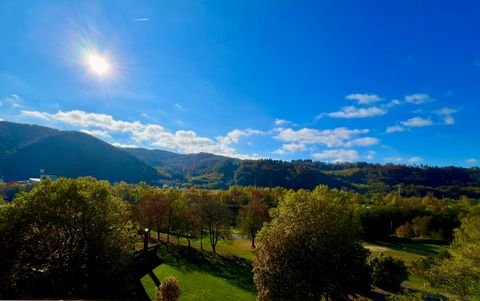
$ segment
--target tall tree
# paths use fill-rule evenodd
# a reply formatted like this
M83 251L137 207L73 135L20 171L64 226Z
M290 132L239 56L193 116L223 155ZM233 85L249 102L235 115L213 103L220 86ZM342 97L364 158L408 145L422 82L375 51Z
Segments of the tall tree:
M260 231L253 271L259 300L319 300L323 298L327 300L347 300L349 296L369 290L370 286L369 277L369 272L366 260L369 253L360 243L358 239L358 227L353 221L353 215L348 203L351 194L336 190L330 190L325 186L319 186L313 192L309 192L301 190L297 192L290 191L274 213L271 222Z
M216 247L219 240L225 239L229 238L230 234L230 212L227 206L220 202L220 196L218 192L214 192L209 194L209 196L203 208L204 220L206 226L208 230L210 244L214 253L216 253Z
M240 209L238 217L238 225L240 229L243 234L248 235L251 240L251 244L252 248L255 248L255 239L258 231L262 228L263 224L269 220L269 215L267 206L261 203L257 198L253 197L251 201L244 207Z

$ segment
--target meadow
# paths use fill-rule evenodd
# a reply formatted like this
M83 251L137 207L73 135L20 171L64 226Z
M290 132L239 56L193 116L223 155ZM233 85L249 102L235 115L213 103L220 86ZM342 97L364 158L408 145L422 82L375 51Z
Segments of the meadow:
M158 254L162 261L160 265L154 268L152 272L145 275L140 279L147 295L152 299L155 295L156 283L168 276L176 276L182 290L180 301L199 300L255 300L256 290L253 281L252 264L254 257L250 241L235 235L235 239L228 241L220 241L216 248L218 254L214 255L207 239L203 241L204 251L200 250L200 240L194 240L189 248L187 241L181 237L179 245L175 237L170 236L170 243L166 243L166 235L161 234L162 241L159 245Z
M161 233L161 241L158 251L158 255L163 262L141 278L141 282L145 291L149 298L154 299L156 284L167 276L176 276L182 290L180 301L201 300L255 300L256 290L253 282L251 268L255 255L249 240L237 234L233 235L231 240L225 241L220 241L217 247L218 255L213 255L212 249L207 238L203 242L203 250L200 250L200 240L192 240L190 249L186 239L182 238L178 241L176 237L170 235L170 243L166 243L166 235ZM440 245L418 242L401 242L397 243L381 242L369 243L364 243L365 248L370 249L371 257L383 254L402 259L409 266L413 261L435 255L448 247ZM410 274L409 279L403 283L403 287L409 290L417 291L425 289L426 280Z

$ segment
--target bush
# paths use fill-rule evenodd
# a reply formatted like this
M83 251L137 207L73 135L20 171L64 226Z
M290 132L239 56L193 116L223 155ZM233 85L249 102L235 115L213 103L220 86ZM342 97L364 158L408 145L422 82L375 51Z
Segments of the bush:
M157 288L156 295L156 300L159 301L176 301L180 295L181 291L178 283L175 277L171 276L164 279L163 278L162 284Z
M390 256L385 256L382 254L378 257L372 259L370 263L372 283L377 286L383 289L394 291L399 291L401 284L404 280L408 279L408 271L406 266L403 260L394 258Z

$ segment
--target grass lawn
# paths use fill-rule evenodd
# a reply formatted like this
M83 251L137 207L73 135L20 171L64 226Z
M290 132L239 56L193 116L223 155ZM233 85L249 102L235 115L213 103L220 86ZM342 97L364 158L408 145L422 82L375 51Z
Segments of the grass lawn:
M375 256L383 253L383 254L402 259L407 264L405 265L410 266L412 262L419 259L437 255L439 252L448 248L448 246L439 245L416 242L401 242L397 243L379 242L373 243L364 243L364 246L372 252L371 256ZM403 283L403 287L421 290L425 288L426 282L423 278L410 274L409 279Z
M430 256L434 256L439 253L439 252L448 248L447 246L438 245L432 244L428 244L416 242L402 242L398 243L378 242L373 243L364 243L365 247L370 250L373 256L377 255L381 253L395 257L399 258L405 261L407 265L410 265L412 261Z
M256 300L256 291L253 283L252 262L255 256L254 251L251 247L251 241L243 238L236 234L232 237L236 238L229 241L220 241L217 246L218 255L213 255L208 238L203 239L203 251L200 250L200 240L193 240L189 249L187 239L181 238L178 245L176 236L170 236L170 243L166 244L166 235L162 233L158 254L163 263L141 278L141 282L148 296L154 298L156 284L167 276L175 276L179 282L182 292L180 300ZM416 242L402 242L398 243L377 242L363 244L370 250L373 257L381 253L404 260L408 266L415 260L435 255L449 247L439 245ZM423 290L425 286L425 280L414 275L410 275L409 279L402 284L406 289ZM156 233L152 233L152 237L156 237Z
M237 234L232 235L235 239L223 241L219 241L216 247L217 253L226 256L235 256L246 259L246 260L253 261L255 257L254 250L251 246L251 241L248 239L243 239ZM203 238L203 250L213 252L208 238ZM200 239L190 241L193 248L200 249ZM180 246L188 246L188 241L184 238L180 238ZM177 245L177 237L170 235L170 243ZM167 235L161 232L160 238L164 241L166 241ZM152 232L151 236L156 238L156 233ZM143 248L143 244L141 247Z
M255 300L256 296L256 292L253 283L253 275L251 271L251 261L240 257L225 254L219 255L215 255L208 251L201 251L195 248L198 246L192 244L193 248L189 248L183 245L177 246L174 244L160 243L158 254L164 263L159 265L151 272L142 277L141 281L144 288L149 297L154 298L156 283L169 275L176 277L179 282L182 292L179 301L186 300ZM227 245L224 249L234 248L235 242L231 246Z
M160 280L168 276L174 276L178 281L182 291L181 297L179 299L180 301L185 300L219 300L255 300L256 294L252 292L239 288L231 284L226 280L206 273L195 271L186 271L180 268L168 265L169 264L162 264L153 271L157 278ZM145 275L141 280L144 287L149 297L153 299L155 292L155 285L152 279L149 275Z

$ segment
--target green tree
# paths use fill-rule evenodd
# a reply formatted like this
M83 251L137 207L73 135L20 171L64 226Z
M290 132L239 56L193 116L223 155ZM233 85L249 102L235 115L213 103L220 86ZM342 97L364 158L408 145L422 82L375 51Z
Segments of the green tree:
M290 191L274 213L271 222L263 227L258 236L257 248L253 271L255 284L258 290L258 300L319 300L323 298L330 300L347 300L349 296L368 291L370 287L368 266L366 260L369 253L360 243L358 239L358 227L353 221L353 215L349 204L350 194L344 191L330 190L325 186L319 186L312 192L301 190L297 192Z
M423 238L425 238L429 237L432 231L432 216L419 216L412 219L412 227L415 233L416 237Z
M11 203L0 207L0 282L0 298L80 297L96 297L111 298L125 285L122 276L126 272L133 249L134 233L132 224L129 220L128 206L125 202L113 196L108 182L95 180L91 178L59 179L53 182L48 180L42 181L30 192L21 194Z
M463 219L460 228L455 230L454 240L451 246L451 258L444 259L437 264L433 266L427 274L427 278L432 286L456 295L462 300L480 300L480 215L472 215Z
M251 198L253 199L244 207L240 209L238 217L238 225L240 230L243 234L248 235L251 241L252 248L255 248L255 239L258 231L262 228L263 224L269 220L269 215L267 206L263 204L255 198Z
M210 244L214 253L216 253L216 246L219 240L226 239L230 237L230 212L227 206L219 201L220 194L216 193L211 193L203 205L203 213L204 223L208 231L209 238Z
M406 266L404 262L400 259L389 256L384 256L382 253L381 255L372 259L370 263L372 283L380 288L392 291L396 291L400 290L401 284L404 281L408 279L408 271Z

